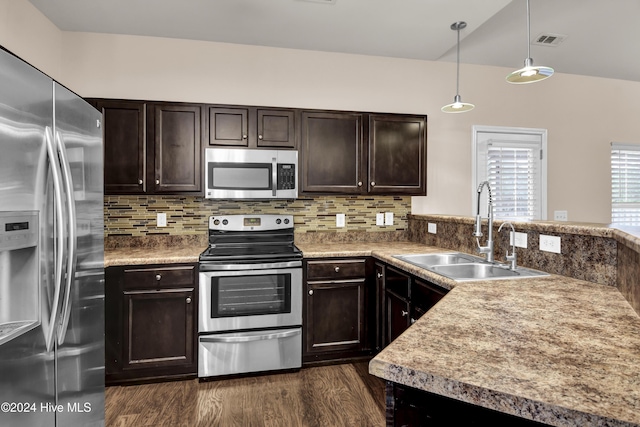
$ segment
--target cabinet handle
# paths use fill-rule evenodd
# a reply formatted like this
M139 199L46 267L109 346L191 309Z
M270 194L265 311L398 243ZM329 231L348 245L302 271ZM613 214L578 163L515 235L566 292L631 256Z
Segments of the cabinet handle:
M337 274L340 270L340 269L337 265L334 270Z
M189 297L186 298L186 303L189 304L191 303L192 299Z
M259 134L258 139L262 140L264 138L262 137L264 136L260 135Z
M403 310L401 312L402 317L406 317L408 314L408 312Z
M372 181L371 184L372 187L376 185L374 181Z
M412 318L410 320L411 325L412 323L413 325L416 321L416 319Z
M157 186L158 185L160 184L160 180L158 179L157 178L155 182Z
M382 278L383 276L383 274L381 273L377 273L377 275L376 275L378 279Z
M242 138L245 139L247 139L247 135L245 134L243 134Z
M313 290L309 290L308 293L309 295L313 295L314 291Z
M155 277L157 281L160 281L162 277L160 274L157 274Z
M361 187L363 185L362 181L358 181L357 185L359 186L357 187Z
M143 180L141 179L139 179L138 182L139 185L142 185L143 184Z

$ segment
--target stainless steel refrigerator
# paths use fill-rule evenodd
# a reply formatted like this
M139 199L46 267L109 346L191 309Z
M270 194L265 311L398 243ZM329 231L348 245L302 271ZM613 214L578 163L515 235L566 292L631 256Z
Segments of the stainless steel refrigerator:
M101 114L80 98L31 66L4 50L0 50L0 426L104 426L104 303L103 166L102 132L100 126Z

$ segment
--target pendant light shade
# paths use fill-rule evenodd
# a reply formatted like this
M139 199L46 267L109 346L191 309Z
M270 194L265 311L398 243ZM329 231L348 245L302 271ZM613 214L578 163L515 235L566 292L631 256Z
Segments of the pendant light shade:
M450 27L451 29L457 31L457 63L456 86L456 94L454 98L454 102L450 104L446 105L441 108L441 111L447 113L459 113L469 111L476 107L472 104L462 102L459 93L459 78L460 56L460 30L465 28L467 24L463 21L459 21L454 23Z
M526 0L527 10L527 51L528 55L524 62L524 67L509 74L506 78L507 82L514 84L525 84L543 80L551 76L554 72L553 68L542 66L534 66L530 51L530 9L529 0Z

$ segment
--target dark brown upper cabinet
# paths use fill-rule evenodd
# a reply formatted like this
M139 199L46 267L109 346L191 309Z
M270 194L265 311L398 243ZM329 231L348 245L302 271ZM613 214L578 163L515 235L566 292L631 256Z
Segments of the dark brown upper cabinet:
M170 194L200 192L202 188L201 145L202 136L201 123L202 107L198 105L186 104L149 104L149 108L153 115L153 121L150 125L149 139L153 144L154 150L153 175L149 176L154 193L165 193Z
M370 114L369 119L369 158L368 189L369 193L382 194L399 194L426 195L426 116L384 115Z
M105 194L145 194L146 172L146 145L145 138L146 104L141 101L125 101L97 100L93 102L103 115L104 163L104 180Z
M301 192L309 194L393 194L426 195L426 116L414 116L395 114L372 114L348 112L330 112L304 111L301 115L301 156L303 160ZM366 127L362 123L369 123Z
M248 107L220 106L208 105L207 110L207 123L206 127L208 146L222 146L256 148L274 148L293 149L297 148L296 139L296 119L295 110L257 107Z
M359 113L335 112L324 112L304 111L301 115L301 155L303 164L302 171L302 192L315 193L329 193L360 194L367 191L363 179L366 161L363 140L363 115Z
M103 113L103 128L105 163L104 170L105 195L130 194L202 194L202 167L201 167L203 106L198 104L174 103L158 103L139 101L98 99L90 101Z

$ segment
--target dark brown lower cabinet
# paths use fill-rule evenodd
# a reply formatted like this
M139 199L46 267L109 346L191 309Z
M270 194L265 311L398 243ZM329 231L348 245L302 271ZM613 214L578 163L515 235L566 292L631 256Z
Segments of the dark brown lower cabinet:
M376 266L376 273L378 292L382 299L379 304L383 307L382 312L381 326L382 346L386 346L399 336L447 294L447 290L424 279L419 278L387 265L378 262Z
M544 424L478 406L392 382L387 382L386 389L386 427L398 427L402 426L419 427L481 426L504 427L523 427L544 426Z
M305 364L322 361L333 361L362 356L371 355L375 344L375 284L372 280L372 260L367 258L358 259L322 259L305 261L305 294L303 328L304 341L303 360Z
M197 372L196 349L196 339L197 299L195 282L197 269L195 264L178 265L133 266L127 267L110 267L106 269L105 303L106 307L105 323L106 347L106 383L111 384L183 377L194 377Z

